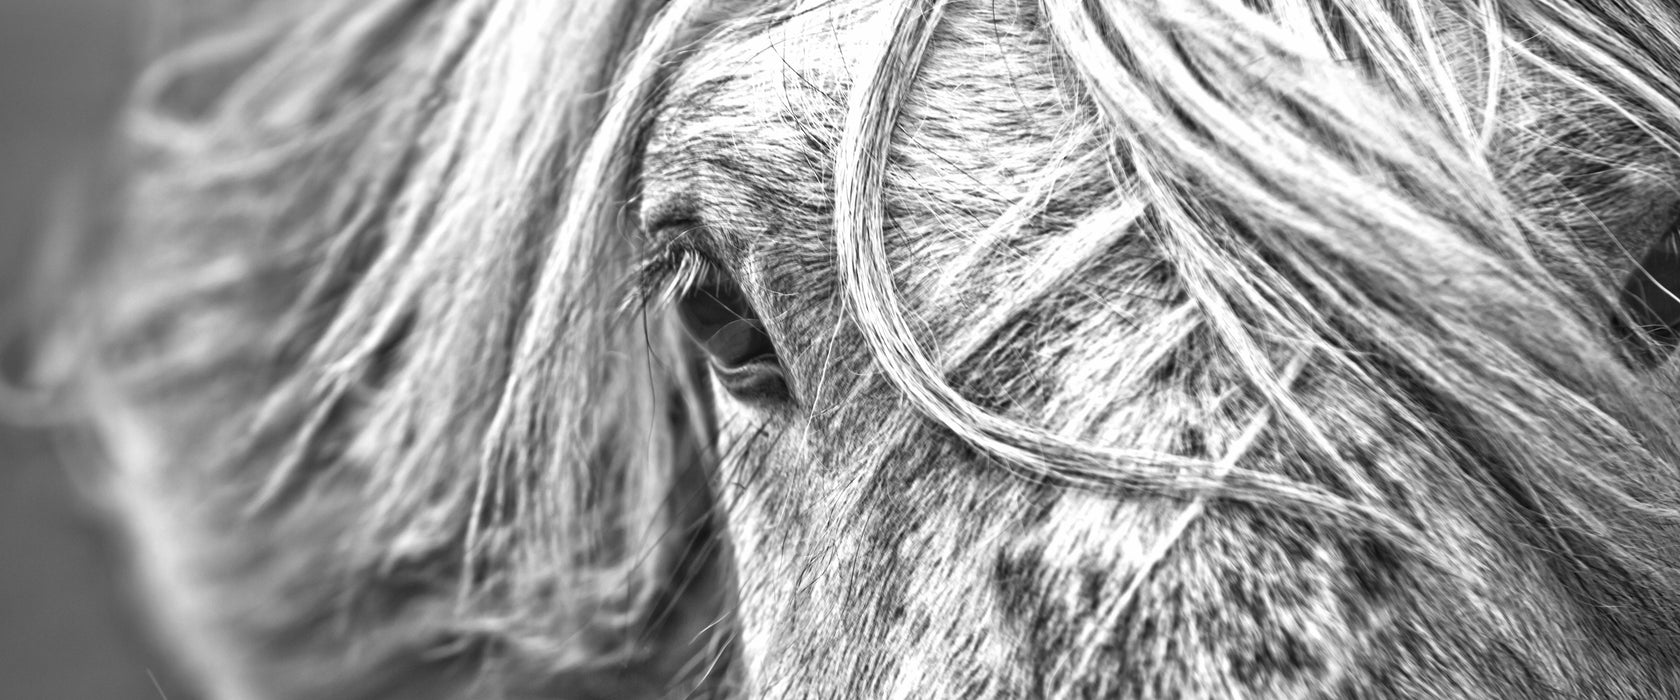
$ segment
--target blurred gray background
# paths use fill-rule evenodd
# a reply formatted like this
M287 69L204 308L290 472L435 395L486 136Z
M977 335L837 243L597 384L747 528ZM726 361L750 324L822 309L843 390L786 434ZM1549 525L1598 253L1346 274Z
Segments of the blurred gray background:
M0 413L0 698L23 700L186 699L189 692L148 643L122 592L119 551L74 487L61 461L69 459L46 429L21 425ZM0 358L13 371L18 360L12 326L32 258L51 221L76 218L99 205L74 198L100 171L98 160L114 113L136 68L142 45L154 42L158 29L143 0L0 0L0 313L0 329L8 333L0 345L13 351Z

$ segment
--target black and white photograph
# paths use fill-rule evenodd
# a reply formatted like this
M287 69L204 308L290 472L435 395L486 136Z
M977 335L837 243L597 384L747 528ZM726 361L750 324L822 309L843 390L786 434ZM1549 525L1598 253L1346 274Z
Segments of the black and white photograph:
M1672 0L0 0L0 697L24 700L1027 700L1635 700L1680 698L1680 99L1680 4Z

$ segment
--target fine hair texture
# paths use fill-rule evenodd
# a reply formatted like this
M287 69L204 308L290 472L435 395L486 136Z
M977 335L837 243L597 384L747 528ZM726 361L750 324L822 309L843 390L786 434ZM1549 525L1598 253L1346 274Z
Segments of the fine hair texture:
M1185 677L1100 679L1120 642L1050 640L1057 662L1010 659L959 688L897 668L815 682L736 644L767 594L731 542L754 519L727 516L716 467L752 450L720 451L720 397L657 293L637 289L653 251L641 223L644 153L682 70L703 49L794 22L825 3L367 0L271 3L160 58L138 85L125 124L127 179L114 242L74 321L96 348L75 389L109 452L108 491L121 512L156 623L214 697L602 697L859 695L1144 697L1190 695L1375 697L1650 696L1680 691L1680 443L1674 374L1635 332L1615 293L1658 235L1607 224L1616 203L1553 200L1555 192L1669 193L1680 167L1680 14L1663 2L1282 0L1049 0L990 3L884 0L857 12L875 43L846 46L850 80L819 139L832 232L816 266L835 303L804 310L809 339L851 332L869 368L828 405L805 407L835 424L868 414L882 427L853 462L875 470L904 442L935 442L959 464L1050 492L1148 504L1151 542L1105 592L1104 614L1171 604L1152 583L1170 557L1193 558L1228 510L1287 532L1335 533L1442 595L1439 638L1382 637L1421 660L1382 676L1304 663L1287 679L1185 664ZM1043 65L1017 65L1083 117L1049 136L1022 196L997 201L964 244L918 249L894 237L915 224L893 188L923 162L903 115L957 112L924 78L953 47L992 41L1000 25L1044 43ZM1109 441L1097 420L1034 419L1033 405L1075 390L1041 378L1026 344L1053 345L1061 306L1124 322L1139 346L1069 354L1121 366L1087 399L1090 416L1149 397L1176 370L1212 408L1205 437ZM1119 252L1146 258L1157 302L1131 298L1101 279ZM776 651L863 669L889 669L893 647ZM1586 641L1523 637L1530 608L1567 619ZM1576 144L1546 122L1562 104L1582 117ZM1450 661L1460 648L1514 664L1496 671ZM1355 635L1368 621L1304 622ZM1510 582L1545 580L1542 603ZM801 398L826 396L802 374Z

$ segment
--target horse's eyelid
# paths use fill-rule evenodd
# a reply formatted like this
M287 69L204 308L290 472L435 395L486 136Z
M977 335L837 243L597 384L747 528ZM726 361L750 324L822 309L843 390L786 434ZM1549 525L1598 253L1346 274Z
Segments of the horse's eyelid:
M706 247L712 244L711 232L697 217L684 213L673 213L664 215L658 215L646 223L642 228L644 239L664 249Z

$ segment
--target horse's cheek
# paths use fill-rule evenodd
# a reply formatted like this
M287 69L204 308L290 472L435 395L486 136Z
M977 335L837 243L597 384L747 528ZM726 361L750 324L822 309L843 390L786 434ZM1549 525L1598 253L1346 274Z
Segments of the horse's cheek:
M786 440L767 438L764 417L728 398L718 401L719 434L718 445L719 462L715 482L731 552L738 589L737 625L744 679L757 692L763 692L764 660L772 647L796 625L783 610L789 606L777 584L792 573L787 557L794 543L804 539L799 532L804 507L797 488L797 467L791 467ZM728 397L715 386L714 396Z

